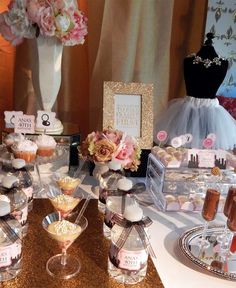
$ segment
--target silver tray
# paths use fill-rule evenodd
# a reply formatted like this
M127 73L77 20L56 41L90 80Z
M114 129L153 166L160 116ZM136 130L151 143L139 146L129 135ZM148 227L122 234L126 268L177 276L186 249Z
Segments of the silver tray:
M224 228L223 226L215 226L209 228L206 236L210 243L210 247L202 253L197 245L198 240L201 235L203 230L203 226L199 226L191 229L187 231L180 237L179 241L179 245L182 252L191 262L205 270L213 274L231 281L236 281L236 251L229 259L227 265L229 271L225 271L215 268L211 266L212 261L217 260L217 244L219 248L219 243L217 243L217 235L221 234Z

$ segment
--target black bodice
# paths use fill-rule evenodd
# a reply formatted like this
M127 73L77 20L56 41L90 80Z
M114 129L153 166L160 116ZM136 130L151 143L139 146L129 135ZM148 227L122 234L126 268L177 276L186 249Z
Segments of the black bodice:
M184 59L184 75L187 95L197 98L210 98L212 99L216 97L216 93L219 87L223 81L227 72L228 65L228 61L218 56L213 46L204 44L200 50L197 54L193 54L189 56Z

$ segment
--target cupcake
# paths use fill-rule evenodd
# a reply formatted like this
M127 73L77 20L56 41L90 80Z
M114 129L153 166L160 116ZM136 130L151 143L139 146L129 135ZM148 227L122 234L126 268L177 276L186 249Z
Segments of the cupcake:
M37 154L38 155L42 157L48 157L52 156L55 150L57 144L53 137L48 135L42 134L43 135L39 135L35 141L38 147Z
M12 147L11 147L15 158L18 158L23 159L27 162L31 162L35 160L36 156L36 153L38 148L36 144L30 140L24 139L12 145Z
M16 143L20 141L24 140L24 136L22 134L18 133L9 133L9 135L8 133L4 139L3 138L3 143L5 144L8 151L11 152L12 152L11 146L15 143Z

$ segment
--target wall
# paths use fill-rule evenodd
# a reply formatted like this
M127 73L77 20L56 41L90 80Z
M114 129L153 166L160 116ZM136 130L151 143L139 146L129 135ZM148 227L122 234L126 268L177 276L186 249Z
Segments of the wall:
M229 61L229 68L226 76L224 80L217 93L217 95L221 95L229 97L236 97L236 0L209 0L208 5L208 9L206 25L205 33L209 32L213 32L215 34L214 45L215 49L219 56L227 58Z

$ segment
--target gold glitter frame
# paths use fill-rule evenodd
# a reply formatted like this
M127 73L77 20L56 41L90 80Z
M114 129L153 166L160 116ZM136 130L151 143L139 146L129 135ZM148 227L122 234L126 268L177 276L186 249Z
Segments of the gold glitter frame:
M121 82L105 81L104 84L103 107L103 128L112 127L116 130L114 116L115 112L115 94L130 95L141 95L141 116L140 114L141 129L140 133L141 137L138 137L139 144L142 149L150 149L153 145L153 84L135 83L125 83Z

